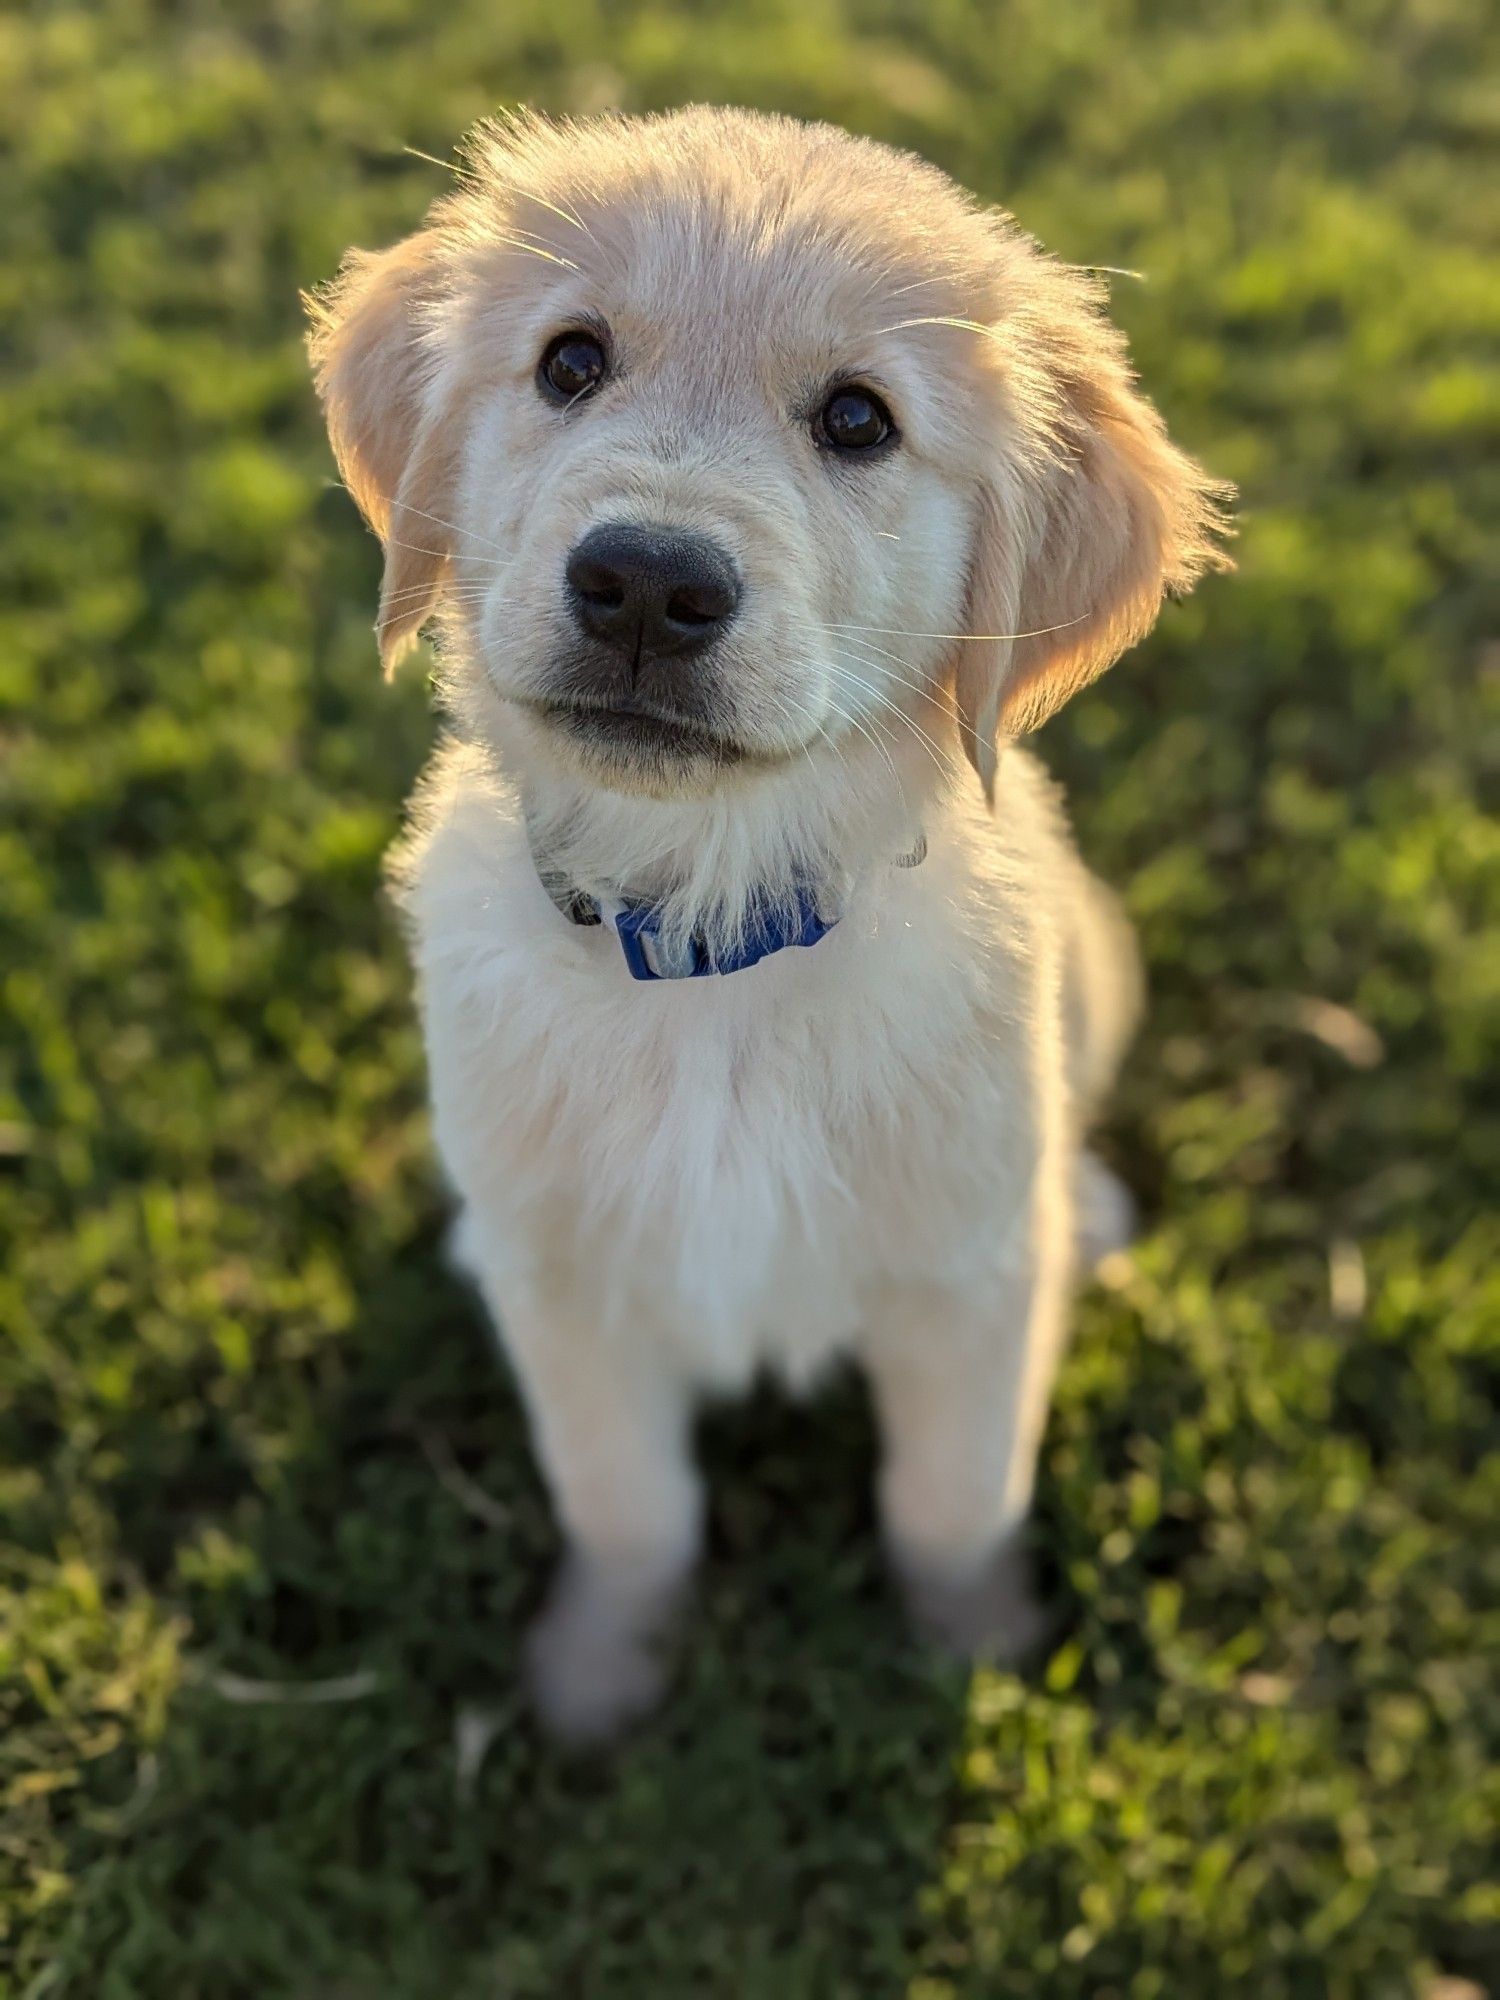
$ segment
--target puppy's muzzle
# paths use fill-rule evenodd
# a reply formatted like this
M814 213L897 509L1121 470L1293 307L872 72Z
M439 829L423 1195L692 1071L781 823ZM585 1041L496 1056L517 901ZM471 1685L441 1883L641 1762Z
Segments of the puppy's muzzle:
M741 593L739 577L730 557L710 539L694 532L608 522L592 529L572 550L566 569L570 613L584 634L629 661L632 686L642 666L654 660L678 660L702 654L723 632L738 609Z

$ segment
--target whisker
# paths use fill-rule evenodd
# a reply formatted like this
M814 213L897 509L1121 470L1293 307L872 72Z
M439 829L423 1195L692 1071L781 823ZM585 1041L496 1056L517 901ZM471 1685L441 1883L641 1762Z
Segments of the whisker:
M773 690L767 690L777 714L794 724L811 721L812 717L804 704L800 704L798 710L794 710L785 697ZM799 736L797 747L809 763L809 767L814 769L810 745L813 738L804 734Z
M867 638L855 638L847 634L839 634L840 642L847 646L856 645L863 654L874 654L895 668L905 668L911 665L903 656L879 646ZM911 679L900 673L889 673L887 669L881 670L888 672L888 677L917 693L932 697L934 691L929 683L923 680Z
M849 769L848 760L838 742L828 734L825 723L818 722L809 735L802 736L798 746L812 770L816 770L812 755L812 746L816 743L831 750L845 770ZM807 723L815 720L805 702L799 702L795 711L785 695L774 690L766 690L767 695L774 705L777 713L793 723ZM857 724L857 719L850 717L834 702L833 711L841 721ZM893 773L900 789L900 776L891 760L887 757Z
M433 557L439 560L450 560L450 552L443 550L437 550L409 543L392 536L386 536L382 538L384 546L392 546Z
M860 641L862 646L879 654L883 660L892 664L879 669L886 678L941 708L951 717L962 736L967 735L977 743L979 739L977 732L953 709L940 701L938 693L931 683L913 679L892 669L907 665L900 656L874 646L868 641ZM917 728L914 718L898 709L910 726Z
M489 596L489 586L473 586L466 589L447 589L440 593L431 586L424 585L392 593L381 601L386 608L400 608L424 597L435 597L441 594L443 601L453 603L481 603Z
M842 643L849 644L857 643L864 652L873 653L899 666L905 667L911 664L900 654L879 646L871 639L863 637L855 638L849 633L837 633L837 637Z
M501 553L506 553L504 546L459 525L399 499L390 499L387 504L419 515L435 524L479 542Z
M940 774L948 775L949 763L942 749L922 726L902 709L887 705L885 711L887 717L899 717L912 731L933 761ZM839 660L830 663L846 684L853 684L878 703L881 699L881 691L872 683L853 671L848 660ZM867 660L857 664L872 665Z
M829 704L829 712L838 723L856 729L885 759L897 780L898 788L900 783L899 773L880 745L863 730L860 719L845 709L834 699ZM817 733L817 740L837 756L846 772L851 768L837 737L828 733L826 718Z
M871 633L881 636L895 636L972 643L1016 641L1048 635L1065 630L1087 621L1093 613L1087 612L1073 619L1045 627L1002 634L990 633L966 633L918 631L901 628L882 628L850 624L834 624L818 621L822 629L837 633Z
M371 629L378 635L383 633L390 627L401 624L407 620L410 614L406 612L398 612L388 617L375 621ZM428 619L424 614L418 623L411 628L415 633L428 623ZM438 616L441 607L434 605L432 613L434 617Z
M946 778L950 772L950 763L933 744L931 739L901 710L889 711L900 717L912 731L924 753L929 759L940 776ZM856 677L847 676L844 683L847 688L851 680L855 686L861 685ZM905 803L904 787L902 794Z
M848 717L852 721L862 721L879 733L883 744L896 745L897 739L894 732L879 714L872 712L862 718ZM901 792L903 803L906 803L906 795L900 779L900 774L888 752L883 751Z
M383 624L392 623L410 614L424 598L431 597L435 611L440 605L476 606L485 602L488 596L488 589L464 592L432 591L425 587L408 593L395 593L391 598L382 600L381 609L386 614L379 622Z
M376 492L373 497L392 510L399 508L413 513L452 532L477 541L501 553L507 553L504 546L446 519L394 496ZM345 482L332 482L348 493L350 489ZM446 552L419 550L424 553L437 554ZM465 555L464 560L475 560ZM410 548L415 545L399 544Z
M464 552L454 555L451 551L433 549L422 545L412 544L396 537L388 535L382 538L384 546L400 548L429 556L441 561L451 560L464 562L487 570L492 573L499 573L512 566L517 559L513 558L501 563Z
M835 700L830 703L831 712L842 722L857 731L882 758L890 770L902 802L903 810L909 813L910 805L900 773L888 749L871 735L863 720L851 711L844 708ZM848 765L836 740L831 737L824 737L830 747L834 749L847 769Z
M495 577L502 575L512 564L498 566L494 571L487 570L475 575L461 575L449 581L446 586L449 591L457 593L487 590ZM429 582L410 585L391 593L392 602L403 596L413 595L432 590L435 586Z
M436 595L436 586L429 584L421 584L382 594L382 603L393 606L404 601L425 596Z
M893 708L893 704L888 703L883 689L868 681L863 680L852 672L853 667L858 666L880 675L886 675L886 668L858 652L835 655L830 662L835 671L842 673L856 685L860 686L883 708ZM916 684L902 681L901 685L915 688ZM888 675L892 679L898 679L896 675Z
M880 670L893 682L935 704L941 706L937 690L929 683L912 679L887 667ZM879 653L883 659L898 668L910 664L897 655L866 641L858 642L868 650ZM977 731L952 709L948 710L961 735L968 735L977 743L979 739ZM904 717L911 723L912 718Z

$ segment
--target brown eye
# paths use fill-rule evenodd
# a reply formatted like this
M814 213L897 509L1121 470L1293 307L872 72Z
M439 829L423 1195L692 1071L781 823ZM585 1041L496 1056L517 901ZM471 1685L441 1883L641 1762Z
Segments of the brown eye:
M545 393L560 402L571 402L597 387L607 374L607 359L602 343L592 334L575 331L560 335L551 342L543 354L538 371L538 380Z
M846 452L866 451L883 443L894 435L894 425L886 406L869 391L853 387L844 387L834 391L822 408L815 429L820 441Z

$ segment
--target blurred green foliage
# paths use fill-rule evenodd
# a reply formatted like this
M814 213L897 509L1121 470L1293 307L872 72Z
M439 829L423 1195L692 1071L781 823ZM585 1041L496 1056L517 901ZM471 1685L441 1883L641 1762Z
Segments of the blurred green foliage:
M1477 802L1494 760L1499 288L1482 160L1495 128L1493 28L1482 1L748 0L739 5L377 0L38 0L0 20L0 505L0 961L8 1066L0 1085L0 1527L0 1994L91 2000L547 2000L558 1994L796 2000L1418 1995L1485 1979L1496 1892L1495 1255L1498 833ZM377 895L379 857L429 735L420 678L382 692L370 640L376 555L332 480L300 354L297 289L414 223L443 176L421 161L497 102L648 108L702 96L827 117L928 153L1076 261L1142 272L1115 289L1143 374L1181 437L1244 490L1239 577L1210 585L1046 735L1092 857L1126 891L1149 950L1154 1004L1109 1140L1148 1217L1134 1267L1087 1298L1047 1443L1041 1505L1065 1627L1032 1677L940 1675L908 1646L882 1590L866 1517L869 1424L852 1387L801 1413L767 1401L711 1425L717 1551L676 1705L606 1770L569 1767L537 1743L516 1692L517 1633L554 1545L517 1414L469 1300L444 1274L406 967ZM245 1700L252 1680L335 1684L324 1703ZM495 1732L477 1774L456 1753L482 1724ZM472 1480L509 1525L475 1518Z

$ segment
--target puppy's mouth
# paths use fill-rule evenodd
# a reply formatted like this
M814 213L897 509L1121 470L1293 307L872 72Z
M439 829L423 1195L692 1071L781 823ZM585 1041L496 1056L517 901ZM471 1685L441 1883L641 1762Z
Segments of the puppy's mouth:
M629 757L684 761L702 759L723 765L743 762L755 754L733 739L647 702L632 699L603 702L533 700L524 704L582 748Z

